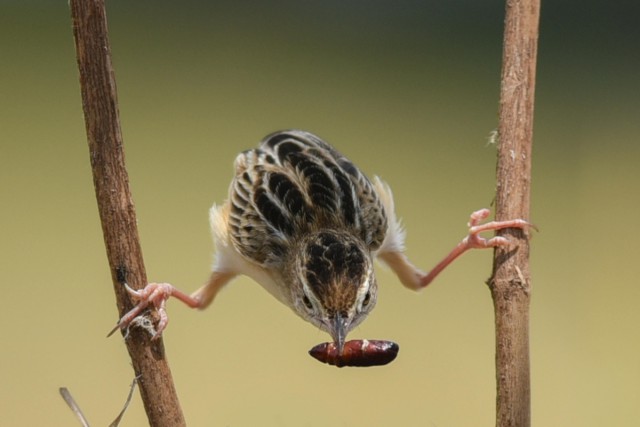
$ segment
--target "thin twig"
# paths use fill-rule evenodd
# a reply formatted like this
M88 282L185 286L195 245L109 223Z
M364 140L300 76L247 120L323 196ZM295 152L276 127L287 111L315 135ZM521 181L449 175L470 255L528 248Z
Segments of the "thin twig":
M123 286L125 282L139 289L147 283L136 223L135 209L128 184L128 176L125 166L122 136L120 128L115 78L112 66L104 0L71 0L70 4L79 71L83 107L94 183L105 243L120 315L129 310L132 305ZM185 425L161 339L150 342L147 333L132 331L129 339L125 340L132 362L136 377L140 377L139 382L142 400L151 426L178 426Z
M529 219L532 141L536 60L540 0L507 0L504 38L503 65L501 79L499 138L497 172L496 220L517 218ZM530 427L529 309L531 282L529 263L529 242L525 231L510 229L502 233L511 235L513 246L509 248L497 248L494 257L493 273L488 282L494 303L496 328L496 357L497 403L496 426L501 427Z

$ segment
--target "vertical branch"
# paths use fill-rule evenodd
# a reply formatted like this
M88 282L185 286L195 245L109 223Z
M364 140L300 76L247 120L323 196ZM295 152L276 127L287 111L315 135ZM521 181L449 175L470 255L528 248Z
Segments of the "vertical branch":
M70 4L79 71L83 107L95 189L109 264L120 315L131 308L131 302L123 288L125 281L135 288L143 287L147 282L138 235L134 205L128 185L128 176L125 166L122 137L120 127L115 79L112 66L104 0L71 0ZM126 342L136 376L139 380L141 394L150 425L177 426L185 425L161 339L151 343L142 329L136 328Z
M536 61L540 0L507 0L501 82L497 176L496 219L529 218L530 204L531 161ZM514 243L511 248L497 248L494 255L493 273L488 282L494 303L496 328L497 427L513 426L530 427L529 313L530 292L529 243L526 234L520 230L511 229L506 231Z

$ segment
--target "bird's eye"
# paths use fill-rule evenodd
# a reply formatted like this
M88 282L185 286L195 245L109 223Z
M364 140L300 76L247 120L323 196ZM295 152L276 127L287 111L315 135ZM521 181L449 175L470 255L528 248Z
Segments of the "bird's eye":
M365 307L370 303L371 297L371 293L368 291L366 294L362 303L362 306Z
M302 300L303 302L303 303L307 309L312 310L313 308L313 306L309 298L305 295Z

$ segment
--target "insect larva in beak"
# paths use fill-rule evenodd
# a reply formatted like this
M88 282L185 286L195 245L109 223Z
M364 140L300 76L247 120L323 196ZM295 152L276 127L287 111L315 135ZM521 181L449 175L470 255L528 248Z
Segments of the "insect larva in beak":
M310 350L309 354L316 359L322 362L339 367L349 366L356 367L363 367L385 365L389 363L395 359L399 350L399 345L391 341L379 340L368 340L352 340L345 343L342 354L338 354L337 347L333 342L329 343L324 343L317 345Z

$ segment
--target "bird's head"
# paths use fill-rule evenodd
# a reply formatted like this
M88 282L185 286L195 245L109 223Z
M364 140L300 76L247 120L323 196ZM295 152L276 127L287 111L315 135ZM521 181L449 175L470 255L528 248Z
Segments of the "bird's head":
M334 231L324 230L306 236L296 247L292 255L292 269L289 275L291 283L293 309L301 317L329 333L341 354L347 333L364 320L375 305L377 298L377 285L373 269L372 257L364 242L354 236Z

